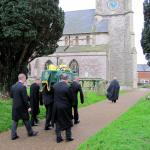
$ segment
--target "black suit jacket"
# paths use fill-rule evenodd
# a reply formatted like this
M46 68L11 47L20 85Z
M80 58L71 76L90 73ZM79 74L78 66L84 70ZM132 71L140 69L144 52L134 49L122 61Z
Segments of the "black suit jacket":
M38 84L34 83L30 86L30 103L32 111L32 114L36 115L39 114L40 110L39 108L40 100L40 93L39 89L40 91L40 86Z
M42 93L42 98L44 105L48 105L52 103L53 103L54 99L54 92L52 86L50 91L49 91L45 88Z
M12 99L13 97L12 113L12 120L18 121L19 119L28 120L29 118L28 108L30 107L28 101L29 98L28 97L26 87L20 82L18 82L12 86L11 89L10 93L11 97Z
M74 81L73 81L71 85L72 92L74 101L74 105L78 105L78 91L80 94L80 99L81 103L84 103L84 97L83 92L81 86L78 82Z
M72 92L68 84L62 81L63 82L56 83L54 86L54 102L52 118L52 124L54 124L54 122L58 123L59 125L60 130L66 130L66 129L71 127L72 125L72 94L71 94Z

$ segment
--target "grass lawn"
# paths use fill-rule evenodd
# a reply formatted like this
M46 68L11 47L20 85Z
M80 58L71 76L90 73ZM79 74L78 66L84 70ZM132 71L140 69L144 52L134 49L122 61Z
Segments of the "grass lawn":
M90 138L78 147L78 150L150 150L150 101L146 100L143 97L140 102L139 102L120 117L116 120L100 131L95 135Z
M4 131L10 128L11 126L11 114L12 102L9 100L5 101L1 101L0 99L0 132Z
M84 100L85 98L84 104L81 104L80 101L80 97L79 99L79 103L78 101L79 105L79 108L85 107L89 105L94 104L94 103L102 101L106 99L106 96L104 95L100 95L102 96L97 95L96 92L89 91L85 93L84 94Z
M11 128L11 116L12 102L11 100L7 100L7 101L0 100L0 132L6 131L7 130ZM85 93L85 102L84 104L80 104L80 101L79 104L79 108L87 106L92 104L106 99L106 97L104 96L99 96L94 92L89 91ZM40 113L39 118L41 119L45 118L45 108L46 107L42 106L40 108Z

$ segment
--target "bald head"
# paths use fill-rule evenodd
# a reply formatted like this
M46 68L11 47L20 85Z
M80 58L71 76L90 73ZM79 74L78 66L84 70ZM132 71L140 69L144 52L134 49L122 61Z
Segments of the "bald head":
M114 80L117 80L117 77L113 77Z
M27 82L26 81L26 75L22 73L21 72L18 76L18 80L22 82L23 83Z

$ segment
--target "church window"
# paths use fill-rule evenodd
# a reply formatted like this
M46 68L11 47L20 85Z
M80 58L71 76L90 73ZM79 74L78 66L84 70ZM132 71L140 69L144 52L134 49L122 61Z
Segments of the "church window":
M45 64L45 68L43 69L47 70L48 66L52 64L53 64L51 60L48 60Z
M74 59L70 62L69 67L73 72L78 74L79 76L79 67L78 62Z
M95 35L93 35L92 42L92 43L94 46L96 42L96 38Z
M59 65L63 64L63 59L59 59Z
M37 69L38 69L39 65L39 59L36 59L34 68Z
M65 37L65 45L68 45L68 37Z
M70 46L73 46L73 40L70 40Z
M87 45L90 45L90 36L86 36L86 41Z
M28 67L28 75L31 76L31 64L28 64L27 69Z
M39 59L37 59L35 60L34 69L34 74L35 76L39 76L40 72L40 63Z
M79 45L79 37L77 35L75 38L75 45Z

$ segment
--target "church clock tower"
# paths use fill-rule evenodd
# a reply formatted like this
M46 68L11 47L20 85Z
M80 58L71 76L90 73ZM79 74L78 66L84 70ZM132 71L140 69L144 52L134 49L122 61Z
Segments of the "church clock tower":
M123 13L127 11L132 11L132 0L96 0L96 13L98 14L105 15L118 14Z
M133 20L132 1L133 0L96 0L96 18L107 19L109 24L108 26L109 28L109 41L108 45L109 45L108 57L107 78L108 80L112 80L113 77L116 76L120 82L122 86L131 87L136 87L137 80L136 71L136 52L134 44Z

